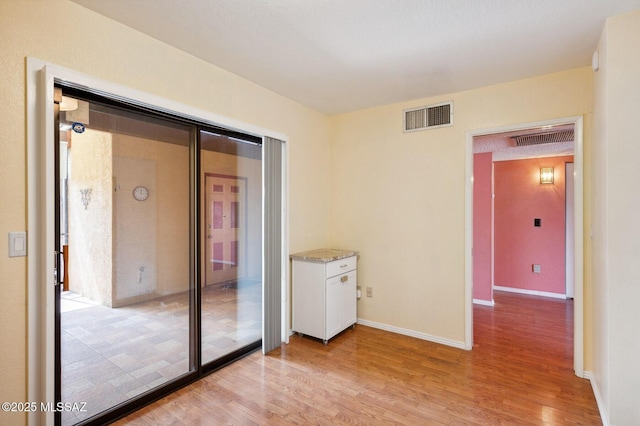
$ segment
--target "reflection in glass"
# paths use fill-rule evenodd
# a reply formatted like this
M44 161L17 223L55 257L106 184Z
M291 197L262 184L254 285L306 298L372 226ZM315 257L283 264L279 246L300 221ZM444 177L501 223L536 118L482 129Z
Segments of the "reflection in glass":
M74 424L186 374L194 367L189 352L190 316L191 312L189 230L189 156L190 128L92 103L88 107L88 119L83 133L63 132L66 155L60 178L67 179L62 216L66 222L64 241L68 247L68 268L65 272L65 291L61 295L61 375L62 401L86 401L86 412L62 412L63 424ZM71 124L75 119L62 113L61 125Z
M220 358L261 339L262 261L262 170L261 145L235 140L223 135L202 131L200 156L202 196L201 200L202 228L202 297L201 301L202 335L201 347L203 364Z

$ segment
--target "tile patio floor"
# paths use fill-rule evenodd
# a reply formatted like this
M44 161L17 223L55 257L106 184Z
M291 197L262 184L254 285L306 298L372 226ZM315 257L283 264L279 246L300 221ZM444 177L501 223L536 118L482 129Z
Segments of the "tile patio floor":
M64 292L61 299L62 384L62 402L86 402L87 411L63 413L63 425L71 425L187 373L189 368L188 350L189 314L188 293L182 293L119 308L108 308L69 292ZM202 292L202 351L204 362L210 361L261 338L261 286L258 282L239 286L207 287Z

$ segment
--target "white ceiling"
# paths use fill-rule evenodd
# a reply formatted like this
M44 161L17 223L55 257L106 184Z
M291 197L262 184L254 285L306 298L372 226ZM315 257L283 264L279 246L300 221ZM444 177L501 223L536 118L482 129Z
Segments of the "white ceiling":
M77 3L303 104L328 114L335 114L386 104L459 91L589 65L606 18L640 8L640 0L195 0L72 0Z

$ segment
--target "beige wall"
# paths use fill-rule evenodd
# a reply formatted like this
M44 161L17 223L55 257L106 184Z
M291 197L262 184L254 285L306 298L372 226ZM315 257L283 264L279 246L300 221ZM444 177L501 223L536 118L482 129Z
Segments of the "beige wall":
M112 214L113 199L111 190L113 177L111 160L113 146L111 134L88 129L83 133L73 135L73 141L69 150L69 186L68 190L69 255L69 288L74 292L104 305L111 306L112 296ZM81 190L91 189L89 201L85 207L81 199ZM94 166L101 163L101 167ZM89 252L92 256L85 256Z
M83 134L72 133L69 154L69 239L70 255L69 262L70 290L111 308L142 300L147 296L170 294L188 289L189 263L189 150L187 146L154 141L142 138L87 129ZM151 197L143 203L134 200L131 194L135 186L143 184L150 190ZM91 188L91 199L86 208L81 203L80 189Z
M358 276L360 287L373 287L373 297L359 299L359 318L464 343L465 281L464 273L465 209L465 144L467 131L585 114L585 144L590 142L591 89L592 73L589 67L453 94L374 108L332 117L331 166L331 245L360 251ZM405 134L402 130L403 109L441 102L454 100L454 126ZM585 175L591 172L585 163Z
M0 105L0 163L0 247L8 247L7 232L25 230L27 226L26 117L25 57L30 56L93 76L278 132L288 136L289 174L294 177L290 182L290 250L298 251L327 245L328 239L328 124L327 117L227 72L65 0L31 1L0 1L0 84L3 101ZM26 258L8 258L5 254L0 257L1 284L3 293L0 303L0 340L4 348L0 353L0 401L25 401L27 396L27 283ZM26 415L0 413L0 424L20 424Z
M640 323L638 304L640 300L640 277L638 271L640 264L640 194L637 189L637 182L640 177L638 133L639 129L637 117L640 106L640 86L638 79L640 71L640 10L630 14L608 19L599 44L600 70L595 74L594 85L595 115L593 169L594 184L592 188L594 204L593 237L593 277L594 285L593 312L594 324L593 337L594 357L593 368L595 388L600 397L601 408L610 425L630 425L640 423L640 406L637 401L640 390L640 369L637 364L640 345L637 328Z
M185 146L115 133L113 154L121 159L114 158L114 178L118 187L116 198L114 223L120 231L114 242L114 284L115 290L114 299L122 299L133 293L149 292L164 295L188 290L188 283L184 278L189 276L189 148ZM134 186L145 184L150 190L150 198L142 203L134 200L131 196ZM145 268L139 284L135 284L140 266ZM145 235L144 244L140 244L141 235ZM149 172L143 167L148 162Z

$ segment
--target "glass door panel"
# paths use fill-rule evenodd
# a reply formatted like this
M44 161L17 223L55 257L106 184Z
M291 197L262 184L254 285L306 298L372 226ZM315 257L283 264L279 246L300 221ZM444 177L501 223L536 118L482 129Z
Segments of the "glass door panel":
M85 412L62 412L62 424L74 424L155 389L195 369L194 355L190 351L194 306L192 270L193 259L190 250L190 143L194 131L191 127L93 102L77 100L75 109L60 113L61 144L66 155L60 165L61 193L62 244L66 246L64 285L59 295L61 401L86 401Z
M69 87L61 87L63 97L58 114L57 167L56 251L60 254L56 299L56 402L84 402L82 411L56 412L56 424L72 425L81 422L106 423L258 347L262 344L263 242L263 168L261 139L229 130L201 131L199 123L150 111Z
M203 364L222 358L262 339L262 150L259 144L207 131L200 131L201 203L202 254L201 263L201 351Z

